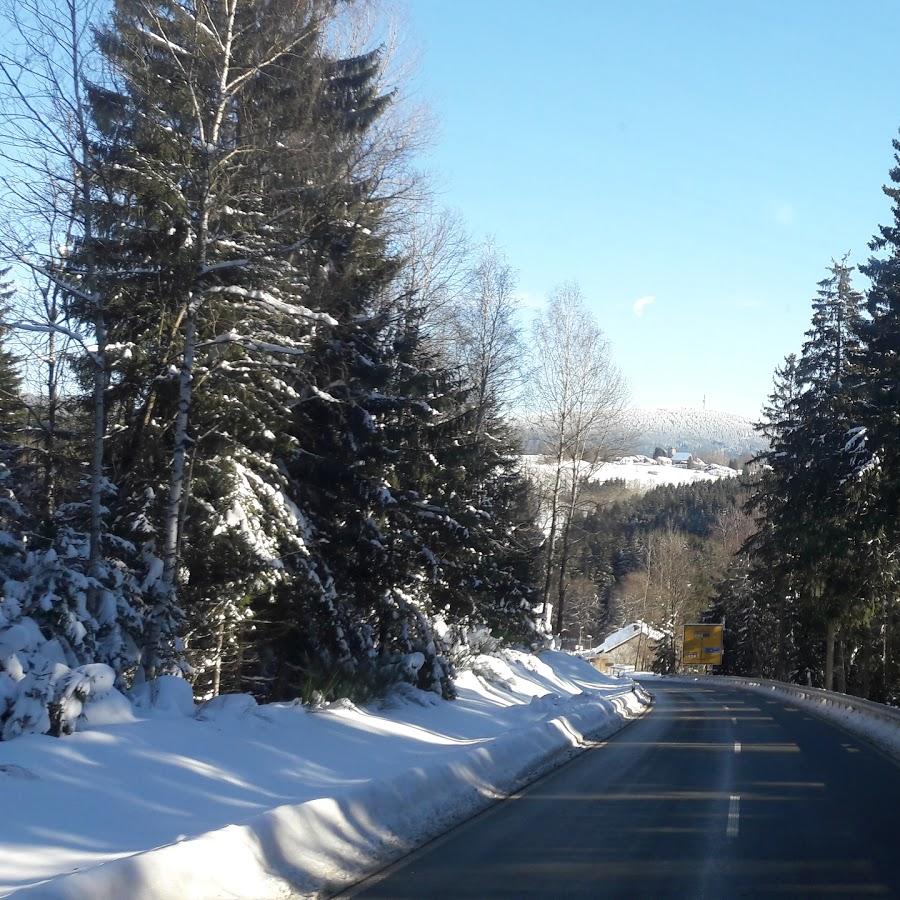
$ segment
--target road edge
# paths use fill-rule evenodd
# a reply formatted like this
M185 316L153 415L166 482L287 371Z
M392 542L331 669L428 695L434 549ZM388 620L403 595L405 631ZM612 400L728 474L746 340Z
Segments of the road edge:
M863 707L848 709L827 705L817 698L797 696L788 690L779 690L777 686L763 683L753 684L721 679L716 676L658 676L648 680L651 684L654 679L664 683L703 684L716 685L743 690L769 697L775 697L839 728L846 733L864 742L870 747L896 765L900 767L900 739L888 737L891 727L882 720L867 715Z
M323 893L315 895L322 900L349 900L365 889L378 884L388 878L396 871L427 852L447 841L461 829L468 827L501 810L505 804L573 763L587 753L601 749L606 742L649 713L655 699L649 689L634 681L633 692L641 699L642 709L630 719L618 715L610 719L600 727L584 735L585 740L577 746L567 748L546 758L522 776L512 788L502 796L486 798L483 806L474 812L469 812L453 824L421 842L413 848L353 882L325 886ZM298 894L292 898L304 898L310 895Z

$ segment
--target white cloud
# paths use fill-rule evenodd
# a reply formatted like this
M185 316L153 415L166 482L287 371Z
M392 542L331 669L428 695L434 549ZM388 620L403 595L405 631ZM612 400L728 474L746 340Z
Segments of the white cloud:
M652 295L644 296L634 301L632 308L635 316L639 318L642 318L646 308L655 302L656 297Z

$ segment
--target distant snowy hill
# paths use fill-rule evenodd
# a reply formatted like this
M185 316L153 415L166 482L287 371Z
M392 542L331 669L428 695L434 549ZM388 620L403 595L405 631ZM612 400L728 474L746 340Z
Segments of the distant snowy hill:
M656 446L689 451L703 458L710 457L717 451L736 456L763 450L765 443L753 427L753 422L748 418L732 413L694 408L639 408L625 411L621 428L621 439L624 446L633 453L652 454Z
M709 462L726 462L731 458L757 453L765 448L765 442L755 430L751 419L734 413L696 408L661 408L637 408L626 410L609 449L614 453L652 455L656 447L688 451ZM530 454L540 453L542 449L537 429L525 416L518 420L524 452Z

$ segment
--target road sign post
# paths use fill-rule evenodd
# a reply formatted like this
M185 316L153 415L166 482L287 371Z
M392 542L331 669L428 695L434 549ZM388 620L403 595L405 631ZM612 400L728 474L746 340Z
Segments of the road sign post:
M721 665L724 652L724 626L720 624L704 623L684 624L683 631L683 641L682 666L694 665L715 666Z

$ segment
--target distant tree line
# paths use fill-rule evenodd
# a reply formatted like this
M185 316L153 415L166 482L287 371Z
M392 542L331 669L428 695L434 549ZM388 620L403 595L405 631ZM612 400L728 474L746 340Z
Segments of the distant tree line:
M743 510L747 488L740 478L723 478L675 486L661 486L642 493L618 481L582 485L581 504L572 524L570 540L571 552L568 586L569 602L564 612L561 634L563 646L592 646L627 623L642 620L666 635L660 643L658 667L663 671L674 671L680 659L681 626L686 622L699 620L713 598L715 585L724 577L732 556L746 538L751 521Z

